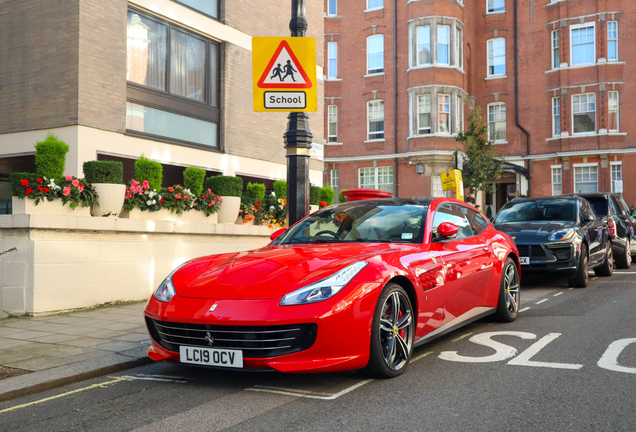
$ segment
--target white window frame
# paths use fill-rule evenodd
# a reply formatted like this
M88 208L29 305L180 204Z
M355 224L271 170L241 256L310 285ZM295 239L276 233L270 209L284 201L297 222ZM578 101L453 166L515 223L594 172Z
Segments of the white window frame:
M451 25L437 25L436 28L437 34L436 45L436 64L441 65L450 65L451 61ZM448 35L448 43L440 43L440 28L444 28L447 29ZM446 46L447 52L447 56L448 62L444 63L440 62L440 47Z
M428 94L417 94L417 135L427 135L432 133L432 120L433 122L432 113L432 107L431 94L427 93ZM420 114L422 114L420 111L420 98L425 98L427 97L428 99L429 128L423 128L420 123ZM428 129L428 132L422 132L422 130L425 130Z
M337 190L339 187L339 176L338 169L332 169L330 173L330 184L332 188L332 189Z
M556 29L551 31L551 57L552 69L560 69L560 30Z
M491 140L491 128L490 111L491 107L493 108L497 106L504 106L504 112L506 116L505 120L501 121L494 120L492 123L504 123L505 127L505 132L506 136L502 139L496 139L492 141L497 144L502 144L507 142L507 107L505 102L494 102L496 103L491 103L487 105L487 112L488 134L488 139Z
M456 27L455 30L455 66L461 70L463 70L463 31Z
M486 9L486 14L491 14L504 13L505 11L505 0L487 0L486 3L487 11ZM495 10L494 11L496 2L503 3L503 9L497 10ZM490 12L490 4L494 5L493 6L492 9L494 9Z
M551 187L552 195L553 196L559 195L563 194L563 172L562 165L552 165L551 168L551 181L552 189ZM555 191L554 186L558 184L560 188L560 192L559 193L555 193ZM560 182L558 183L555 182L555 174L559 176ZM555 170L559 170L556 173Z
M338 0L328 0L327 3L327 16L332 17L337 15L338 3L337 5ZM332 9L331 6L332 2L333 2L335 11L330 9Z
M573 169L573 181L574 189L573 193L579 193L579 190L577 188L576 176L576 172L577 168L595 167L596 169L596 191L597 193L599 189L598 186L599 172L598 167L598 163L577 163L579 164L574 164L572 165ZM583 183L593 183L591 182L580 182Z
M551 102L552 116L551 114L552 122L552 137L559 137L561 134L561 125L560 118L561 120L560 105L560 97L553 97ZM557 130L557 125L558 127L558 133Z
M367 75L379 75L384 73L384 34L375 34L367 37L366 59L367 57L367 67L366 71ZM381 54L382 58L382 66L381 71L376 71L372 72L370 69L370 58L372 54ZM381 45L382 51L371 53L369 50L370 40L381 39L382 43Z
M441 135L452 135L452 114L453 116L452 107L452 101L451 94L447 94L439 93L437 96L437 133ZM440 114L448 114L447 120L448 126L448 132L442 132L441 128L442 122ZM440 106L444 106L448 104L448 111L444 111L440 110ZM448 102L440 102L440 98L447 98Z
M587 92L589 93L573 94L571 97L571 115L572 135L594 135L598 132L597 113L597 109L598 105L596 95L596 93L592 92ZM577 114L588 113L592 111L582 111L575 113L574 108L574 98L577 97L583 96L586 95L594 95L594 104L595 108L594 113L595 114L594 119L594 130L586 132L575 132L575 128L574 117L576 113ZM587 103L589 106L589 100Z
M328 106L328 123L327 121L328 128L327 132L328 136L328 143L338 143L338 105L333 104ZM330 127L333 122L335 125L335 135L331 133L331 127ZM335 121L331 120L335 117ZM332 137L334 139L332 142Z
M384 0L380 0L381 6L370 7L370 2L373 0L367 0L366 3L366 10L364 11L368 11L379 10L384 8Z
M494 38L487 41L487 77L497 77L506 75L506 38ZM503 56L504 62L503 63L504 69L503 73L495 73L491 74L490 67L494 66L493 61L495 57L502 57L502 56L498 56L490 55L490 51L494 53L494 41L498 41L503 40L503 48L504 52Z
M338 67L337 50L338 52L337 42L328 42L328 48L327 46L328 55L327 70L328 68L327 74L328 72L327 78L333 80L337 79L337 71ZM336 68L332 68L332 59L334 62ZM332 47L334 48L332 51ZM334 70L331 69L336 69Z
M419 66L429 65L432 64L431 35L431 25L423 25L421 26L417 26L415 32L416 30L416 65ZM420 63L420 47L428 44L429 59L429 63ZM420 28L424 29L428 29L428 43L420 43Z
M619 55L619 45L618 36L619 28L618 21L615 20L607 22L607 61L618 61ZM616 44L616 58L610 58L610 50L609 46L612 41ZM613 23L616 27L615 32L616 34L614 38L610 38L610 32L611 32L610 28Z
M358 169L358 187L362 188L366 188L371 187L369 183L362 184L361 179L361 175L364 169L365 176L369 173L368 175L373 177L373 189L382 190L393 192L394 178L393 166L380 166L378 167L366 167ZM390 175L392 179L390 183L380 183L380 176L386 177L386 176ZM381 186L385 186L384 190Z
M608 91L608 130L611 132L619 132L620 128L620 98L619 91ZM616 125L616 129L611 129L609 126L609 120L611 112L612 112L610 103L610 99L612 94L616 94L616 120L617 118Z
M384 121L385 121L384 108L384 100L380 99L375 99L377 100L372 100L367 102L367 141L383 141L385 140L384 136L385 132ZM371 105L375 103L379 103L381 102L383 106L383 115L382 119L383 125L382 134L382 138L372 138L371 135L370 128L371 118L370 120ZM381 132L377 131L373 134L378 134ZM379 121L377 118L375 121Z
M597 59L596 54L597 35L596 34L596 22L586 22L581 24L574 24L570 26L570 67L581 67L596 64ZM588 27L592 27L594 35L593 48L593 52L594 54L592 62L574 64L574 59L573 31Z
M610 172L611 188L611 192L615 194L615 180L623 180L622 175L622 161L614 161L610 162ZM615 166L619 168L615 171L619 171L617 172L620 173L619 179L615 179L614 177L615 172L614 171Z
M456 118L455 123L456 133L463 132L464 128L464 121L463 98L459 94L455 94L455 108Z

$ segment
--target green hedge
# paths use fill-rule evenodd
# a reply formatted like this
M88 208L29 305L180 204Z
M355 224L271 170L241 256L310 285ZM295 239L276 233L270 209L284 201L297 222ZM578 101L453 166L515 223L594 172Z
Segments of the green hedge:
M287 183L286 181L278 180L280 181L275 181L273 185L274 189L274 192L277 198L281 198L286 199L287 193Z
M320 195L320 200L324 202L328 205L332 205L334 201L335 196L335 192L328 183L322 187Z
M88 161L83 163L83 169L85 180L90 183L122 184L124 184L123 175L123 163L118 161Z
M205 184L206 191L209 188L214 193L221 196L227 196L242 197L243 181L241 177L227 176L221 176L207 177Z
M254 183L249 182L246 188L247 192L251 195L252 195L258 199L262 200L265 196L266 188L264 184Z
M21 193L24 189L20 182L24 179L28 180L31 184L35 183L38 177L37 173L21 172L15 172L10 174L10 180L12 188L12 196L25 196Z
M310 205L319 205L321 194L321 188L317 186L310 186Z
M146 179L149 183L150 190L155 189L160 192L162 185L162 165L157 162L149 160L142 155L135 163L135 179L141 183L143 183Z
M36 143L35 163L37 167L37 174L44 177L51 179L61 178L64 174L65 166L65 157L69 150L69 146L52 133L49 133L44 141Z
M340 190L338 195L339 197L339 202L341 203L346 202L346 199L343 193L348 189L343 189L341 190Z
M190 168L186 168L183 174L184 182L184 187L192 192L197 197L201 195L205 178L206 171L203 169L192 167L188 167Z

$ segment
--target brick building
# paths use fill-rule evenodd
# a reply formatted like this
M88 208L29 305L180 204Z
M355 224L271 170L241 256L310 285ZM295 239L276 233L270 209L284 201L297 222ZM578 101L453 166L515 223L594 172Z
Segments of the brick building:
M0 6L0 176L0 213L11 213L8 173L18 171L34 171L34 144L52 131L70 145L66 166L67 174L82 176L83 161L99 159L122 160L127 181L134 175L133 161L142 154L164 164L164 183L181 183L184 167L194 166L206 169L209 174L222 173L268 184L286 177L286 161L282 138L287 122L286 113L254 113L252 103L251 36L289 36L290 6L288 2L263 2L256 0L67 0L4 1ZM308 36L321 39L323 32L323 4L321 0L307 0ZM321 105L318 112L310 114L310 126L318 149L322 148L323 114ZM310 162L311 183L322 185L323 162L313 158ZM318 52L318 76L322 77L322 51ZM318 82L319 97L323 96L323 82Z
M633 81L636 76L636 48L629 43L636 31L636 2L628 0L426 0L395 1L381 0L325 0L325 179L338 189L370 187L392 191L400 196L443 196L439 174L454 167L453 150L460 146L453 137L462 127L471 107L480 106L499 154L505 157L504 172L493 195L476 197L486 212L494 213L511 197L519 195L541 196L582 191L612 191L616 180L624 180L624 196L629 205L636 205L636 190L629 185L636 180L636 105L629 102L636 96Z

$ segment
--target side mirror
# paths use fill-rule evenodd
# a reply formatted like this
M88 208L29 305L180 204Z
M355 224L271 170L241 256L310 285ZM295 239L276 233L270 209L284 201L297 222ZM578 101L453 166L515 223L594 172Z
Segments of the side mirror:
M281 228L270 235L270 240L273 241L275 240L283 234L286 230L286 228Z
M437 231L437 235L442 237L446 237L446 238L454 236L458 233L458 228L456 225L449 222L443 222L438 226Z

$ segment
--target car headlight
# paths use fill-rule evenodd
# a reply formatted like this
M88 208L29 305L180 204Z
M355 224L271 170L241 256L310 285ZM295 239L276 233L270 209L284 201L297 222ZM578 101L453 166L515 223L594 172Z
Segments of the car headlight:
M575 230L571 228L569 229L558 231L553 233L549 238L550 241L559 241L568 240L572 238L575 234Z
M176 295L176 291L173 285L172 281L172 277L180 268L184 266L187 262L180 265L171 272L163 281L156 290L153 295L156 300L163 302L168 302Z
M339 271L327 278L315 283L292 292L284 296L280 303L280 306L308 304L323 301L335 295L351 281L369 262L361 261L353 264Z

